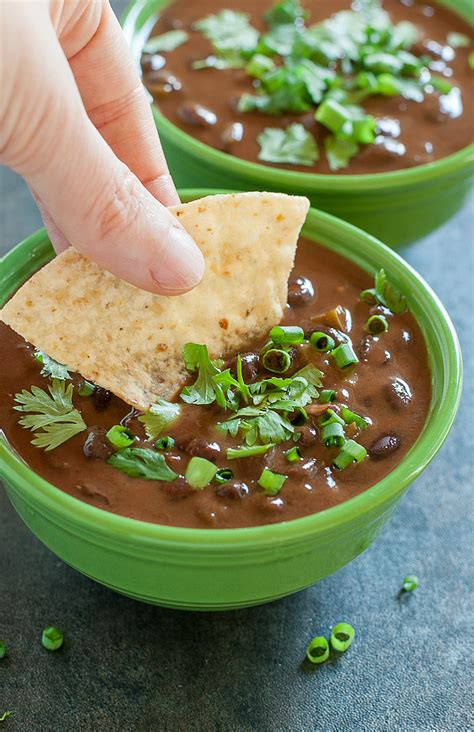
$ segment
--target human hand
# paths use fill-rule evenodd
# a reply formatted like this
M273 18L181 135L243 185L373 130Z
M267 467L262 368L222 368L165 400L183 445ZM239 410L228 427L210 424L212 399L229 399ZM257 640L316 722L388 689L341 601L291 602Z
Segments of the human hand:
M169 173L145 93L118 22L106 0L0 0L0 38L4 62L0 67L0 160L25 178L38 204L56 251L60 252L71 243L84 254L117 276L143 289L166 295L174 295L189 290L199 282L204 270L203 257L195 243L165 207L180 202Z

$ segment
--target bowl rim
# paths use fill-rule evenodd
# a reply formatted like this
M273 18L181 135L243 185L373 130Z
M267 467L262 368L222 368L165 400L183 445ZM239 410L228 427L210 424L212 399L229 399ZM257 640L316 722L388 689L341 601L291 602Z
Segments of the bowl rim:
M474 162L474 143L438 160L409 168L392 171L362 174L351 174L315 173L289 170L277 166L260 164L231 155L198 140L178 127L161 113L154 103L151 104L152 113L160 134L165 134L179 146L181 152L201 159L203 164L208 163L238 177L242 175L256 183L262 183L271 179L273 188L323 191L327 193L364 193L383 190L383 188L397 189L430 181L439 176L453 174L467 167ZM140 59L142 47L155 21L158 8L174 0L132 0L121 17L122 28L141 74ZM469 22L460 9L459 14ZM440 0L434 0L439 4L447 5ZM138 31L136 25L137 21L141 24ZM448 6L452 11L451 4L448 0Z
M253 527L225 529L203 529L161 525L121 516L90 505L62 491L35 473L9 446L0 429L0 477L13 486L22 483L22 497L37 507L39 501L45 510L62 516L90 531L91 527L111 537L156 544L169 543L186 546L199 544L200 548L219 549L229 545L250 546L301 541L307 537L332 531L400 497L404 490L428 465L442 446L454 422L461 397L462 383L462 360L459 342L450 317L435 293L419 274L394 251L366 232L331 215L311 208L305 226L319 229L318 233L302 233L317 242L323 235L341 237L343 254L357 265L372 273L383 265L389 272L395 270L402 273L411 294L421 292L429 306L429 322L443 342L444 362L432 368L432 378L441 376L443 387L440 402L435 413L430 412L420 435L398 466L380 481L359 494L337 505L315 514L282 522ZM0 260L0 302L36 269L32 264L43 264L51 258L52 250L45 229L40 229L21 242ZM183 199L187 200L229 191L210 189L185 189L180 192ZM337 245L322 244L340 253Z

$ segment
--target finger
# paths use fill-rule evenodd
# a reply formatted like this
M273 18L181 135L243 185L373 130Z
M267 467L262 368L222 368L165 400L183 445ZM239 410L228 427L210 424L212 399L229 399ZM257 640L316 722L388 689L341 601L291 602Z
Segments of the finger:
M66 249L70 244L59 229L44 205L42 201L35 191L30 186L30 192L38 208L44 224L47 230L49 238L55 250L58 254Z
M22 174L40 198L59 229L79 250L119 277L129 281L138 287L163 294L176 294L189 290L201 279L204 267L202 255L191 238L168 211L145 188L138 179L115 155L88 119L67 61L57 40L50 21L44 25L39 17L35 30L27 41L29 68L31 72L26 98L22 101L11 94L14 121L7 115L4 152L5 162ZM35 3L23 3L33 13Z
M73 34L69 28L60 33L60 41L71 67L85 107L90 119L118 157L143 183L153 195L165 205L171 205L179 202L178 197L167 166L146 94L120 26L108 3L98 3L102 8L96 29L90 27L97 22L93 8L79 17ZM89 32L91 36L83 48L78 49L78 38L86 37Z

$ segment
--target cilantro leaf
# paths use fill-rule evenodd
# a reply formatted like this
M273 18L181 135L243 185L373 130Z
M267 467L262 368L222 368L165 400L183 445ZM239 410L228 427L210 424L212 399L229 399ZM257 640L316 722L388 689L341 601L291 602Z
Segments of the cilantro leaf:
M25 390L15 395L15 401L19 404L13 409L30 413L20 419L19 424L35 433L31 444L49 451L56 448L61 444L87 428L80 412L73 406L72 399L74 386L70 384L66 387L65 381L53 379L52 384L48 386L49 394L41 388L35 386L31 386L31 392Z
M326 155L330 170L338 170L347 167L352 157L359 151L359 147L356 143L349 139L328 135L324 142Z
M248 19L248 15L231 10L225 9L216 14L208 16L198 21L194 25L195 28L203 33L217 51L224 54L230 51L234 52L249 51L254 50L257 44L259 36L259 32L251 26Z
M216 392L213 377L220 372L216 362L210 359L207 346L200 344L188 343L183 346L182 352L185 365L188 370L193 372L198 370L198 377L193 385L184 387L180 395L184 402L191 404L211 404L216 398Z
M172 30L157 36L151 37L143 47L143 52L153 54L160 52L169 52L174 50L186 42L189 38L189 34L182 30Z
M378 302L388 308L393 314L403 314L407 309L407 304L406 297L393 285L388 280L384 270L381 268L375 276L375 295Z
M280 2L275 4L264 16L266 23L271 27L282 24L293 23L298 20L307 17L307 13L301 5L300 0L283 0Z
M231 436L235 437L240 431L244 437L246 444L250 446L255 444L259 439L262 444L278 444L290 438L294 432L294 428L288 420L277 412L271 409L260 409L249 407L245 407L237 412L233 418L225 422L217 423L216 428L225 433L228 432Z
M35 359L41 364L42 364L41 375L54 379L67 380L71 378L71 377L66 366L56 361L43 352L35 349L34 355Z
M265 128L263 132L259 135L258 140L260 147L259 159L268 162L293 164L306 166L310 166L319 158L319 154L317 146L313 136L304 128L302 124L293 123L285 130L274 128Z
M174 471L169 468L163 455L151 449L129 447L115 453L107 459L107 463L130 476L151 480L171 481L175 480L178 476Z
M138 417L138 420L144 424L147 436L151 439L156 439L167 425L175 420L180 415L180 407L178 404L169 402L159 398L150 408L147 413Z

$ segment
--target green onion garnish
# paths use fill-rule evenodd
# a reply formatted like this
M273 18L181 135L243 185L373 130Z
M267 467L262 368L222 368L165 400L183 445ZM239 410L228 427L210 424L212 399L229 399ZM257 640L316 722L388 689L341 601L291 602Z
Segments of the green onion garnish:
M274 373L284 373L291 367L291 357L287 352L279 349L268 349L263 356L262 362L265 369Z
M377 301L375 288L369 288L361 291L359 297L360 301L370 305L374 305L377 304Z
M219 484L225 483L231 480L234 476L233 471L229 468L223 468L216 471L214 476L214 480Z
M0 659L2 659L5 657L6 653L6 646L5 641L1 640L0 641Z
M298 447L296 446L295 446L291 448L284 452L284 455L286 459L289 463L293 463L299 461L301 458L301 453Z
M79 387L78 394L83 397L88 397L92 395L95 391L96 390L96 386L92 383L88 381L84 380L85 381L82 381Z
M353 641L355 636L355 629L350 625L346 623L339 623L333 627L330 639L332 647L337 651L344 652L349 648Z
M265 493L270 496L274 496L278 494L287 478L287 476L273 472L266 467L265 467L257 483L263 488Z
M327 390L323 390L320 392L319 399L320 403L330 403L334 402L336 397L336 393L334 390L328 389Z
M128 447L135 443L135 439L133 435L128 428L121 425L115 425L111 428L110 428L106 434L106 436L109 441L115 448L120 449Z
M279 345L295 345L303 343L304 339L304 332L302 328L298 326L275 326L270 330L269 335L270 340Z
M175 445L175 441L173 437L169 436L163 436L157 440L154 444L156 449L163 450L172 449Z
M360 463L366 457L367 453L366 449L355 441L353 440L347 440L343 446L340 452L334 460L333 464L337 469L342 470L346 469L350 465L354 463Z
M43 630L42 637L42 644L47 650L52 651L58 650L62 646L64 641L64 637L62 633L59 629L52 627L48 627Z
M471 52L469 55L468 60L468 64L471 70L474 70L474 52Z
M338 423L343 426L345 425L344 419L340 416L332 409L328 408L324 414L320 421L320 426L322 427L329 424L334 423Z
M189 485L195 489L201 490L209 484L214 477L217 471L217 469L215 465L207 459L199 457L192 457L188 464L185 474L185 478Z
M335 345L334 339L323 332L313 332L310 337L310 343L317 351L321 353L325 353L334 349Z
M344 369L358 362L359 360L356 355L352 347L349 343L343 343L338 346L332 351L331 350L331 355L339 368Z
M401 589L402 592L410 592L414 590L418 587L419 581L417 576L413 575L409 576L403 577L403 581Z
M341 132L346 124L351 122L351 115L350 111L336 100L332 98L327 98L319 105L314 118L321 124L331 131L335 133Z
M346 407L342 405L340 412L342 418L346 424L350 424L355 423L357 427L361 430L365 429L369 426L369 422L365 419L359 415L353 412Z
M379 335L389 330L389 324L386 318L382 315L375 314L368 319L366 323L365 328L366 332L372 335Z
M307 648L306 655L308 659L311 663L318 664L325 662L329 656L329 645L327 640L323 636L319 636L312 639Z
M343 426L337 422L332 422L322 427L321 432L321 439L324 445L327 447L341 446L344 445L345 439Z
M234 459L251 457L264 454L275 445L272 443L262 445L244 446L237 448L227 448L227 459Z

